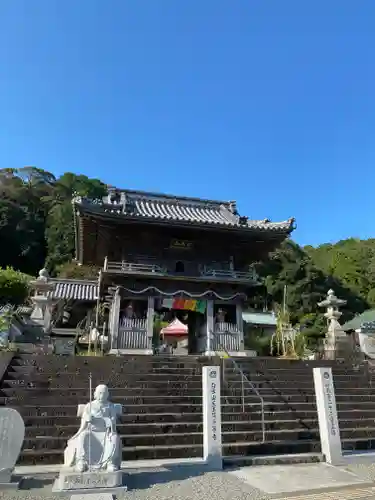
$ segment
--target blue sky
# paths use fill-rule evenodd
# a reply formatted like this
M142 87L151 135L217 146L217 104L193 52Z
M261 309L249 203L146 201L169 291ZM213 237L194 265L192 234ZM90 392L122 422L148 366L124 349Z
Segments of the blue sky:
M240 212L253 218L280 220L295 216L299 225L294 237L300 244L316 244L351 237L374 237L375 125L375 0L369 0L158 0L1 0L0 5L0 167L35 165L58 175L66 170L101 178L108 183L122 187L238 201Z

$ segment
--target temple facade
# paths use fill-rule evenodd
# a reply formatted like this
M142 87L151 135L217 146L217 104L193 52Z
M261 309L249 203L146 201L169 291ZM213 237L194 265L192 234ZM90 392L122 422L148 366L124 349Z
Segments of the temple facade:
M73 204L76 256L77 265L92 266L98 278L92 280L52 278L43 269L32 285L36 291L32 299L34 307L29 324L41 326L61 351L71 350L75 344L96 342L89 333L94 329L101 339L101 348L112 353L152 354L167 340L172 351L177 353L204 354L225 350L234 355L246 355L244 343L244 319L256 324L255 314L244 311L260 282L254 267L255 263L263 260L294 230L294 219L275 223L268 220L252 220L239 214L235 203L165 195L135 191L111 189L104 199L94 200L75 197ZM274 328L275 317L261 313L261 325ZM273 322L263 316L272 317Z
M166 325L177 319L188 327L186 350L190 353L208 353L222 349L237 354L244 353L243 319L242 315L245 302L259 282L253 264L263 259L289 235L294 227L294 219L275 223L265 220L252 220L239 214L235 203L174 196L126 190L111 189L103 200L92 200L78 197L73 200L76 249L76 259L79 264L99 267L98 300L108 312L105 320L108 326L110 351L116 353L153 353L155 345L159 342L157 325Z

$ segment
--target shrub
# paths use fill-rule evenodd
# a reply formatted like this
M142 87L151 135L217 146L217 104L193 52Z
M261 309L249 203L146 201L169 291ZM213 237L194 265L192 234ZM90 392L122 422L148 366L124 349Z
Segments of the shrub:
M57 277L65 279L89 279L94 280L98 279L99 267L94 266L82 265L78 265L76 262L72 261L61 265L57 269Z
M6 304L8 303L14 305L22 304L28 296L29 292L29 283L33 278L30 276L15 270L10 267L4 269L0 267L0 304Z

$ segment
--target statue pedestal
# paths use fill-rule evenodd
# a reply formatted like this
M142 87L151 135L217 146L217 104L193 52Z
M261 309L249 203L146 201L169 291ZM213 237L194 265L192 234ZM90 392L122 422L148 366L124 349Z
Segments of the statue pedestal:
M55 480L52 491L53 493L65 495L70 495L72 500L78 500L82 498L90 500L90 497L100 500L112 500L115 493L124 492L127 488L122 485L122 472L118 471L110 472L101 470L95 471L91 471L80 473L68 469L60 471L59 477Z
M76 495L71 495L71 500L115 500L116 496L110 493L92 493L90 494L84 493L82 494Z

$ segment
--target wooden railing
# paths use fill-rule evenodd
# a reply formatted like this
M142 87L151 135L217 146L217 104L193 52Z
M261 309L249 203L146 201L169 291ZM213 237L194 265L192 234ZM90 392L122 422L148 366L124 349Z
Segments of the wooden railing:
M240 340L240 336L239 332L234 333L230 332L218 332L216 331L212 339L212 349L215 351L220 351L223 346L226 351L232 352L236 352L240 351L241 345Z
M134 319L124 318L120 321L119 326L119 330L147 330L147 319Z
M123 318L119 324L118 333L116 341L116 345L112 345L112 348L119 349L148 349L150 341L147 334L147 319L135 319Z
M252 269L249 271L224 270L222 269L211 269L207 268L200 272L201 276L216 278L238 279L239 280L257 280L257 275L254 269Z
M235 333L239 332L239 328L237 324L233 323L223 322L218 322L214 324L214 333L227 333L225 332Z
M147 335L147 331L145 330L139 331L141 330L133 330L119 329L119 332L117 340L117 344L116 349L147 349L151 348L149 339Z
M136 263L125 261L118 262L110 261L106 258L104 262L103 271L106 272L129 274L139 274L165 276L184 276L204 279L205 278L209 278L213 280L220 280L257 281L258 277L254 269L247 271L241 271L205 268L198 270L198 265L196 271L197 272L192 271L184 273L180 273L174 272L166 267L156 264Z
M107 272L129 273L140 274L166 274L166 270L160 266L155 264L141 264L123 261L121 262L111 262L105 259L103 270Z

